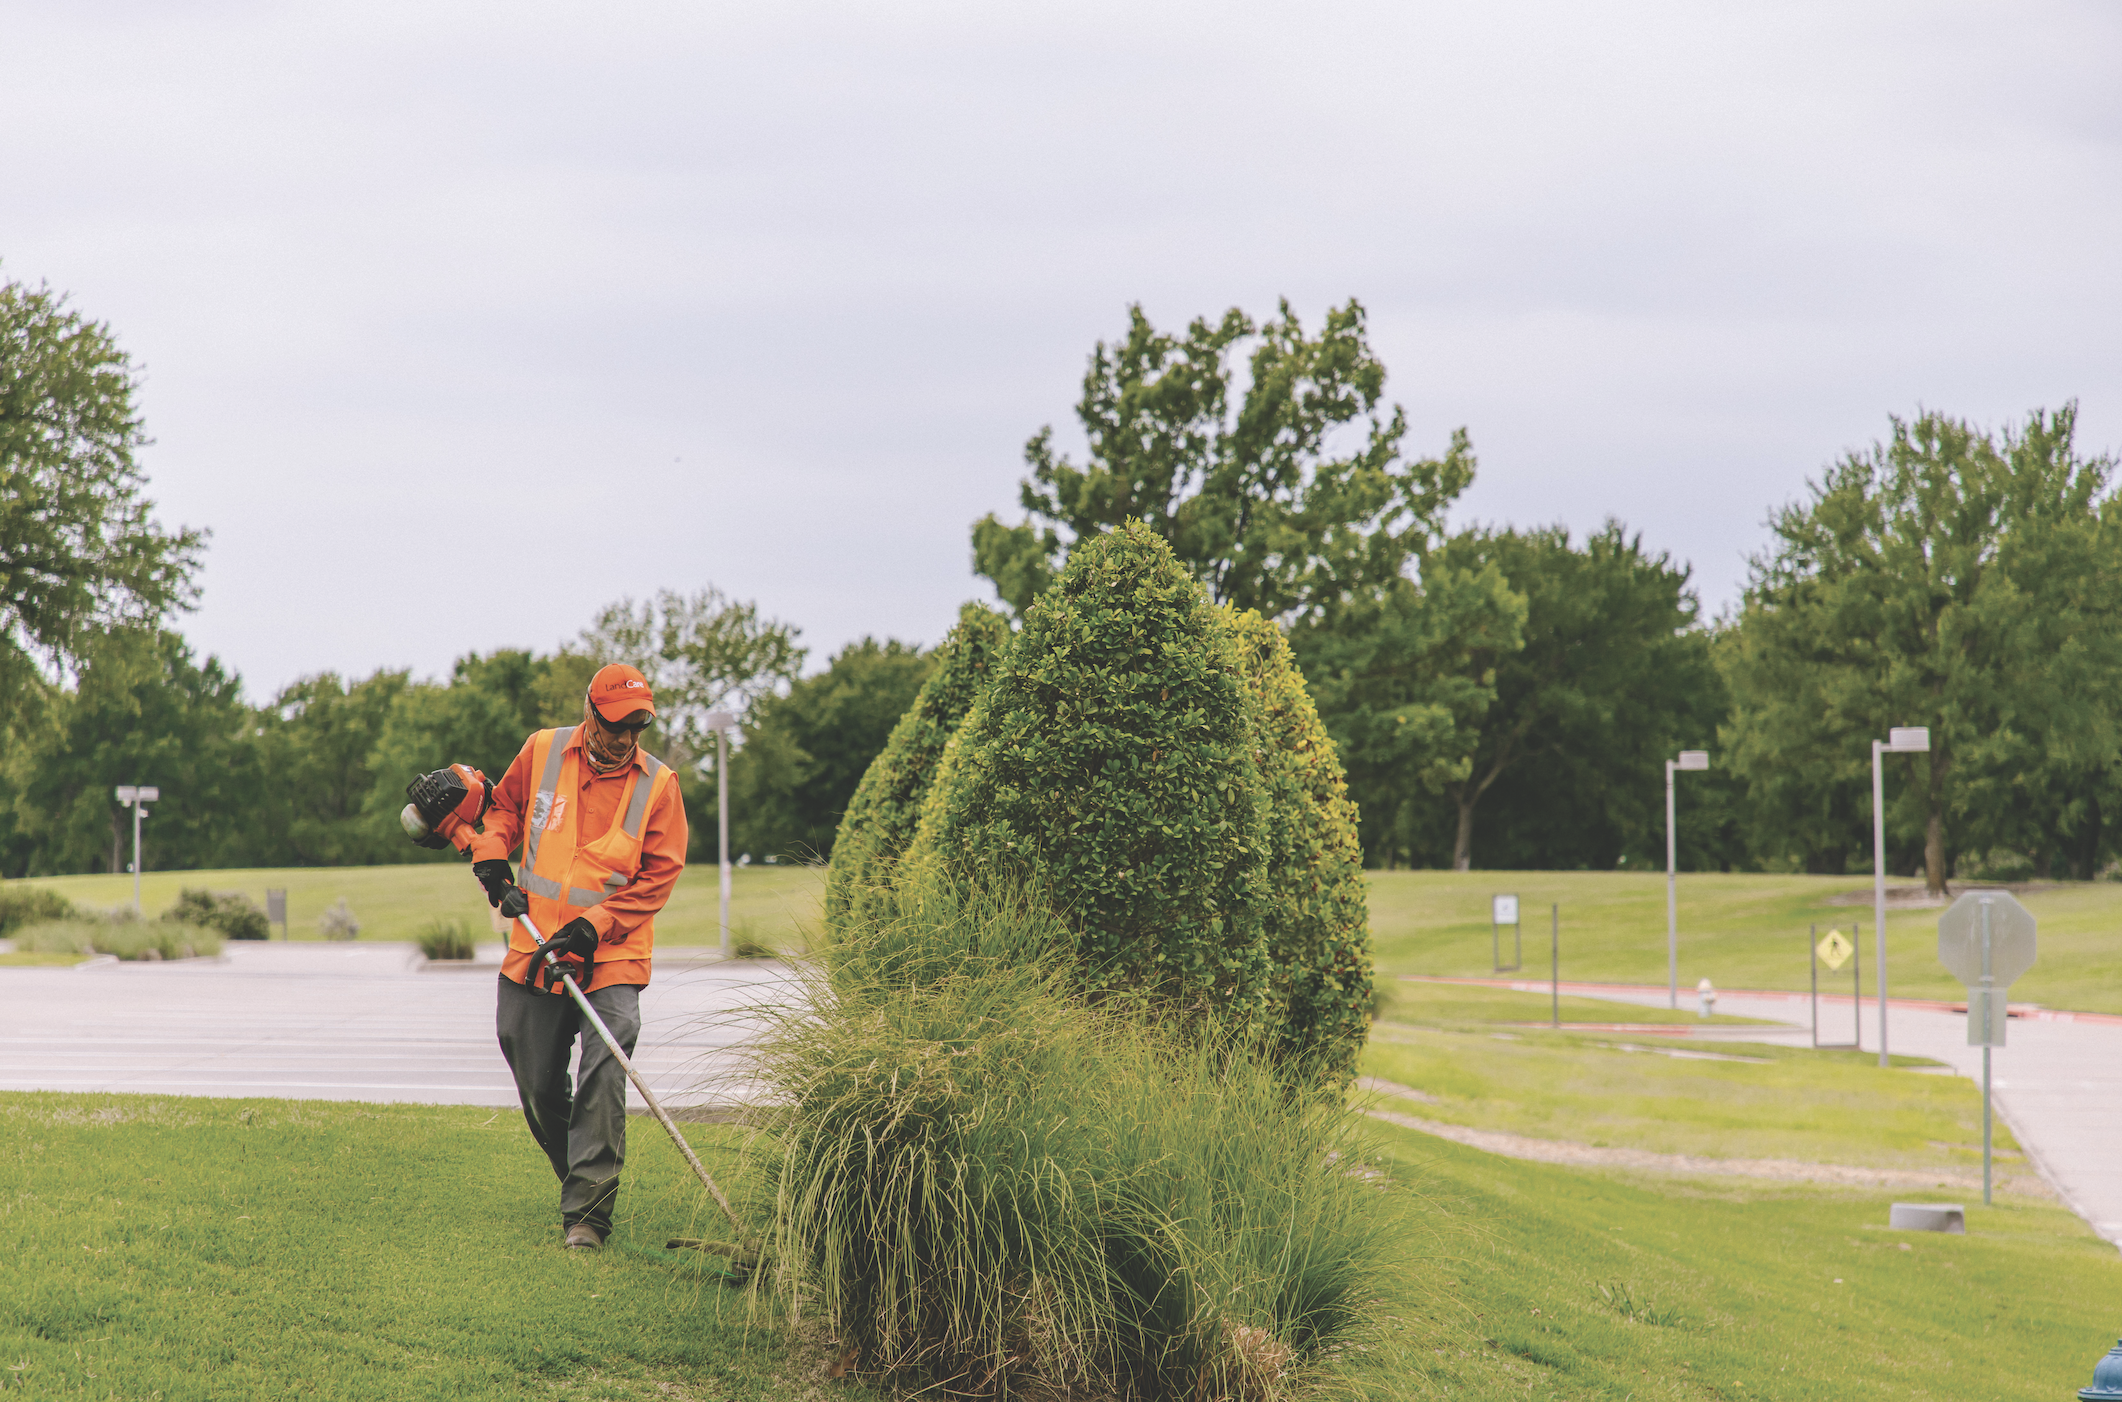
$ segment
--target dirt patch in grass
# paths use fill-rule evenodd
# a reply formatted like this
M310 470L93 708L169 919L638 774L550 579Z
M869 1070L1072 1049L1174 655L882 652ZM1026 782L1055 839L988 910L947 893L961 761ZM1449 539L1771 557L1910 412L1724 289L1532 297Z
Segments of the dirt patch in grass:
M1921 1187L1979 1191L1980 1177L1776 1159L1724 1159L1696 1155L1668 1154L1530 1137L1447 1124L1373 1106L1364 1112L1381 1121L1507 1157L1535 1162L1584 1167L1617 1168L1668 1174L1710 1174L1841 1185ZM1997 1192L2052 1201L2057 1195L2035 1175L2019 1174L1997 1180Z

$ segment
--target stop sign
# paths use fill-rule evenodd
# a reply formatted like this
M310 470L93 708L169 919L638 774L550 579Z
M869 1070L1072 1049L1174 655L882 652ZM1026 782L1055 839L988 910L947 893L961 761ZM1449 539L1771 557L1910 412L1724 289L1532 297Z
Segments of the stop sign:
M2037 919L2006 890L1964 891L1939 920L1939 959L1965 985L1980 988L1986 977L1993 987L2008 987L2035 962ZM1986 908L1989 934L1988 969L1984 968L1983 932Z

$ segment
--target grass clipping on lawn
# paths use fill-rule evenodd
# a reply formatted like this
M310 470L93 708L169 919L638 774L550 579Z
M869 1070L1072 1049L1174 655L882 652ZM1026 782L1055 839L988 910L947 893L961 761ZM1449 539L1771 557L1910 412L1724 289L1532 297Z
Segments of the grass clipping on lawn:
M822 955L804 1011L779 1017L757 1053L772 1145L771 1285L794 1310L817 1309L837 1335L859 1350L860 1367L967 1396L1275 1397L1341 1350L1364 1347L1378 1330L1370 1309L1388 1280L1406 1281L1414 1222L1408 1195L1370 1165L1365 1125L1335 1095L1294 1090L1262 1054L1212 1033L1183 1032L1130 1001L1087 1002L1063 963L1074 942L1041 902L929 880L837 939Z

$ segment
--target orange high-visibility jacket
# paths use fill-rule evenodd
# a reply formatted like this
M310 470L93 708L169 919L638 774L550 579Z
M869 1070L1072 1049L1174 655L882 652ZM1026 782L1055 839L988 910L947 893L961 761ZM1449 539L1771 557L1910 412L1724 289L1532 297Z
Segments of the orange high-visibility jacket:
M506 857L522 845L518 883L529 899L531 918L549 939L576 917L589 919L601 941L590 989L616 984L648 984L654 939L653 916L664 905L682 868L689 833L674 771L638 747L632 762L605 776L589 769L578 725L534 733L498 784L481 834L472 840L473 858ZM534 945L520 922L513 925L502 973L518 983L525 981Z

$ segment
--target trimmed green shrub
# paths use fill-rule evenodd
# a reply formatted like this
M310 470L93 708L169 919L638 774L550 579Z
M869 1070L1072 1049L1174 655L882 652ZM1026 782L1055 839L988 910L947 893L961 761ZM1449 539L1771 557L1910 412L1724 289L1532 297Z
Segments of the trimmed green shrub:
M0 884L0 937L8 937L19 929L38 924L71 919L78 914L71 902L57 892L41 887L24 887L12 882Z
M1230 625L1154 531L1135 523L1077 546L1059 580L1034 603L994 679L959 731L926 807L913 851L922 860L962 864L972 879L1027 878L1060 902L1092 987L1145 987L1256 1026L1273 1017L1273 972L1262 932L1266 841L1256 746L1259 701L1245 681Z
M943 1396L1263 1399L1302 1389L1364 1350L1395 1346L1371 1307L1386 1280L1404 1281L1423 1243L1410 1196L1368 1161L1363 1120L1333 1095L1290 1095L1286 1071L1218 1036L1185 1035L1132 999L1085 1000L1059 916L1021 888L950 881L919 864L833 942L804 999L776 1005L753 1067L774 1207L762 1280L796 1314L811 1309L873 1369Z
M957 623L937 648L935 664L915 698L862 778L839 824L825 893L825 925L830 931L846 921L858 899L889 889L893 867L914 837L922 807L946 747L976 699L989 685L996 660L1010 643L1009 624L1000 614L975 601L962 606Z
M183 889L175 904L163 912L162 921L187 923L215 930L232 940L264 940L270 937L270 927L265 913L241 892L212 892L196 889Z
M1307 1062L1312 1078L1339 1087L1353 1077L1355 1060L1369 1029L1373 972L1356 812L1333 741L1322 724L1279 626L1249 609L1228 615L1248 681L1259 699L1260 766L1266 801L1266 882L1271 897L1264 909L1265 938L1275 965L1282 1010L1279 1055Z

